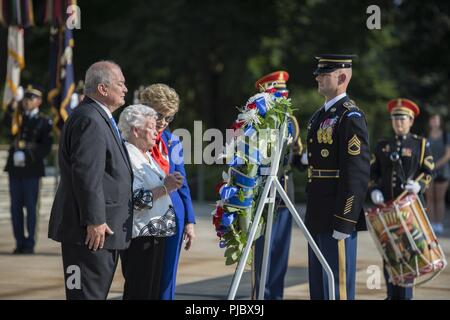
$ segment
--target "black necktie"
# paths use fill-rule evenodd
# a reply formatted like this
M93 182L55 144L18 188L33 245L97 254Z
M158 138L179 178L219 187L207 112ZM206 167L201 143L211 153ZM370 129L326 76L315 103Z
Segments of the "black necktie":
M319 119L325 114L326 110L325 111L325 106L322 106L319 113L318 118Z

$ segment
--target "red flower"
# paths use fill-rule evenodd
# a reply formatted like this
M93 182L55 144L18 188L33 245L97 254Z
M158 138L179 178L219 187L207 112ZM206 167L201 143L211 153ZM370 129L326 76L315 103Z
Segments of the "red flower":
M256 109L256 104L257 103L253 102L247 105L248 110L249 109Z
M235 124L234 122L233 125L229 128L232 129L236 130L241 128L245 123L246 122L242 120L238 121L240 120L236 120Z
M225 181L221 181L223 182L220 182L216 185L215 190L215 191L218 195L220 192L221 187L227 183Z
M216 212L213 216L213 225L215 226L216 230L217 231L221 229L221 222L224 211L222 207L220 207L220 206L216 208Z

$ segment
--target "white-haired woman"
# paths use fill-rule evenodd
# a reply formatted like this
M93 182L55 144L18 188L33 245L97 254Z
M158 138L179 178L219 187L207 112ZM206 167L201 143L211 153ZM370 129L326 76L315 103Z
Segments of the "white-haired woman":
M176 173L167 176L153 159L149 151L153 148L157 136L156 125L156 113L152 108L142 105L131 105L124 109L120 116L118 125L124 139L129 155L134 175L133 186L133 200L134 210L132 236L130 247L122 253L122 268L125 280L123 299L159 299L160 281L162 270L165 237L173 235L176 231L175 215L172 202L169 194L182 186L183 178Z
M185 244L184 246L185 250L189 250L195 238L194 223L195 225L195 216L184 166L182 145L180 139L170 131L169 125L178 111L180 100L178 95L174 89L164 84L158 83L144 88L139 94L140 103L150 106L158 113L157 126L158 135L155 146L152 150L152 155L154 159L166 173L179 172L184 178L183 186L171 194L171 197L175 210L177 225L177 233L166 240L165 246L164 265L161 280L161 300L173 300L175 296L176 283L176 279L181 248L184 240Z

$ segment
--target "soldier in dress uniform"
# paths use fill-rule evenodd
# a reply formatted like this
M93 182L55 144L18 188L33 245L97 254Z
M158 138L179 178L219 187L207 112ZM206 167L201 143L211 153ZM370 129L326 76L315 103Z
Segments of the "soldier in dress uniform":
M428 186L431 181L434 167L434 163L427 140L425 138L409 133L415 119L419 115L420 110L417 104L410 100L401 98L389 101L387 105L391 117L394 136L388 139L383 139L378 142L374 153L371 160L371 171L370 192L373 203L378 205L390 200L394 199L406 190L411 193L419 194L423 203L422 194ZM387 299L412 299L413 295L413 288L396 286L389 282L389 275L384 267L384 271L387 287ZM423 177L418 181L413 181L422 173L424 173Z
M44 160L51 150L52 142L52 121L47 117L39 113L39 108L42 103L43 91L38 87L30 85L24 90L24 99L17 104L14 100L9 106L5 114L3 124L10 129L10 137L11 143L5 171L8 172L11 202L11 214L14 234L16 241L16 247L13 254L34 254L36 223L40 178L45 175ZM26 223L27 237L24 232L24 206L26 210Z
M292 225L292 217L289 211L279 197L277 200L278 208L274 216L271 239L268 268L264 298L266 300L279 300L283 298L284 284L285 275L287 271ZM288 149L283 160L282 168L279 179L290 199L294 204L294 191L293 176L290 165L294 156L301 153L302 147L298 122L296 118L292 116L289 121L288 128L293 140L287 147ZM260 92L267 92L279 96L288 96L288 92L286 84L290 75L285 71L277 71L264 76L258 80L255 84L256 89ZM262 268L263 253L264 247L264 236L258 238L255 244L255 249L254 288L253 295L256 299L259 289L259 281Z
M318 66L314 74L318 83L318 92L325 97L325 104L314 113L308 124L307 130L307 158L305 162L308 166L307 172L308 180L306 189L307 201L305 224L332 270L334 275L336 299L354 299L356 275L356 254L357 232L366 228L364 219L363 204L367 191L370 175L370 158L367 126L364 114L347 95L346 91L352 74L352 55L342 55L329 54L317 56ZM327 276L319 261L310 247L308 252L310 299L329 299Z

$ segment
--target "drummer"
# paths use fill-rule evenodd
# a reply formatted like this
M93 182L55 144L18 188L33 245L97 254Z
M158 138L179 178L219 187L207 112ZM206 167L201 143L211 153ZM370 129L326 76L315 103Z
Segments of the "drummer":
M390 113L394 135L388 139L380 140L377 144L374 155L372 155L371 164L371 171L370 192L371 198L374 204L378 205L388 201L394 199L404 191L417 194L422 198L422 194L429 184L432 179L434 164L427 140L424 138L410 133L414 120L419 115L420 110L417 104L408 99L402 99L398 98L388 102L387 107L389 113ZM384 271L387 287L387 300L405 300L412 299L413 295L413 291L412 287L407 287L396 286L389 282L389 274L384 266ZM414 180L422 173L424 173L423 177L417 181Z

